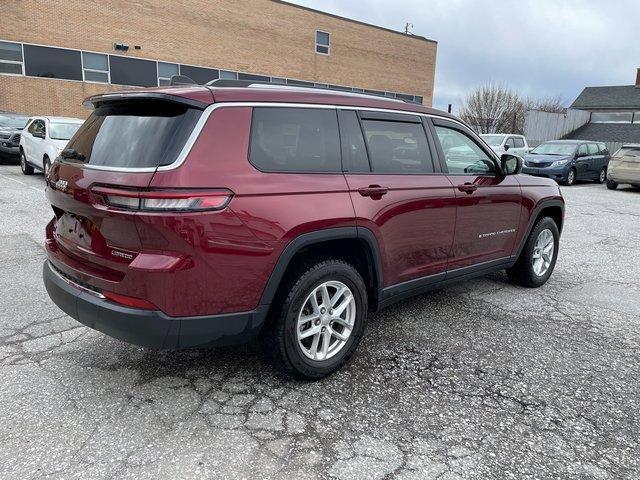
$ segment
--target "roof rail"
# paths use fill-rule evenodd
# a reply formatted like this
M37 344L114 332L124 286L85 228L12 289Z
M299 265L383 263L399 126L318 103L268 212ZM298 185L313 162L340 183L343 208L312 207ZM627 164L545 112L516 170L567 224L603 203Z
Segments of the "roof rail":
M332 93L339 92L344 95L362 98L369 98L384 99L390 101L404 103L413 103L406 100L358 92L349 91L345 89L338 90L326 87L314 86L301 86L286 84L280 84L264 81L241 80L227 79L217 79L209 82L205 85L217 88L264 88L281 89L293 91L306 92L310 91L315 92Z

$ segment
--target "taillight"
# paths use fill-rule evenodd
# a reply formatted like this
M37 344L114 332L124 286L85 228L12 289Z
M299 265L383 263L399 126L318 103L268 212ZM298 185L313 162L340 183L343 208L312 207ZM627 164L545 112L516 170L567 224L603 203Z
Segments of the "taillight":
M147 190L125 189L102 186L93 186L91 191L95 198L107 206L128 210L164 212L172 211L179 212L212 211L224 209L228 205L234 193L227 189L175 190Z
M105 298L110 301L124 306L135 308L150 310L159 310L156 306L146 300L134 297L130 297L125 295L117 294L113 292L105 291L103 289L102 293Z

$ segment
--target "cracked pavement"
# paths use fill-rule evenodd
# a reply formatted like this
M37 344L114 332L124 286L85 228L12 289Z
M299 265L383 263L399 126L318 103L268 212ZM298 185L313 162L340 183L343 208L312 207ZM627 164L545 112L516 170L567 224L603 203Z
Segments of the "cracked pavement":
M59 311L47 297L41 280L44 228L52 213L43 195L43 176L24 177L17 166L0 166L0 373L0 478L31 479L181 478L496 479L639 479L640 473L640 190L622 187L617 192L590 183L562 189L567 202L567 217L555 273L544 287L535 291L511 286L503 273L469 281L398 304L372 316L362 343L351 364L330 378L314 383L294 382L278 375L262 361L255 345L218 349L159 353L128 345L82 326Z

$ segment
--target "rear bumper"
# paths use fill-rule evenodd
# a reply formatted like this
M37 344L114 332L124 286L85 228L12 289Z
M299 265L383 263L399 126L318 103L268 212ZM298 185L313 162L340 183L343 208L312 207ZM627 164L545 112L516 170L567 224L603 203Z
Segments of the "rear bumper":
M151 311L120 306L100 298L91 292L83 290L62 277L51 268L49 261L45 261L43 268L43 278L48 294L57 306L70 316L85 325L120 340L140 346L159 349L172 349L212 345L225 345L251 342L255 339L263 324L268 310L268 305L262 305L254 311L219 315L191 317L169 317L159 311Z
M607 174L607 179L613 181L617 183L626 184L640 184L640 171L631 171L620 169L608 169Z

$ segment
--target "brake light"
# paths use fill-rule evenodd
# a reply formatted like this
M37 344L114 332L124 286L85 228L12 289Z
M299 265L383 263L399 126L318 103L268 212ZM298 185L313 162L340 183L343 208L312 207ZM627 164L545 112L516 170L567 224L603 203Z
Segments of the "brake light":
M92 194L106 206L137 211L155 211L159 212L174 211L180 212L211 211L224 209L228 205L234 193L227 189L177 190L145 190L125 189L101 186L96 186L91 189Z
M150 310L159 310L156 306L146 300L142 299L114 293L106 291L102 291L102 293L106 299L115 303L125 306L135 308Z

